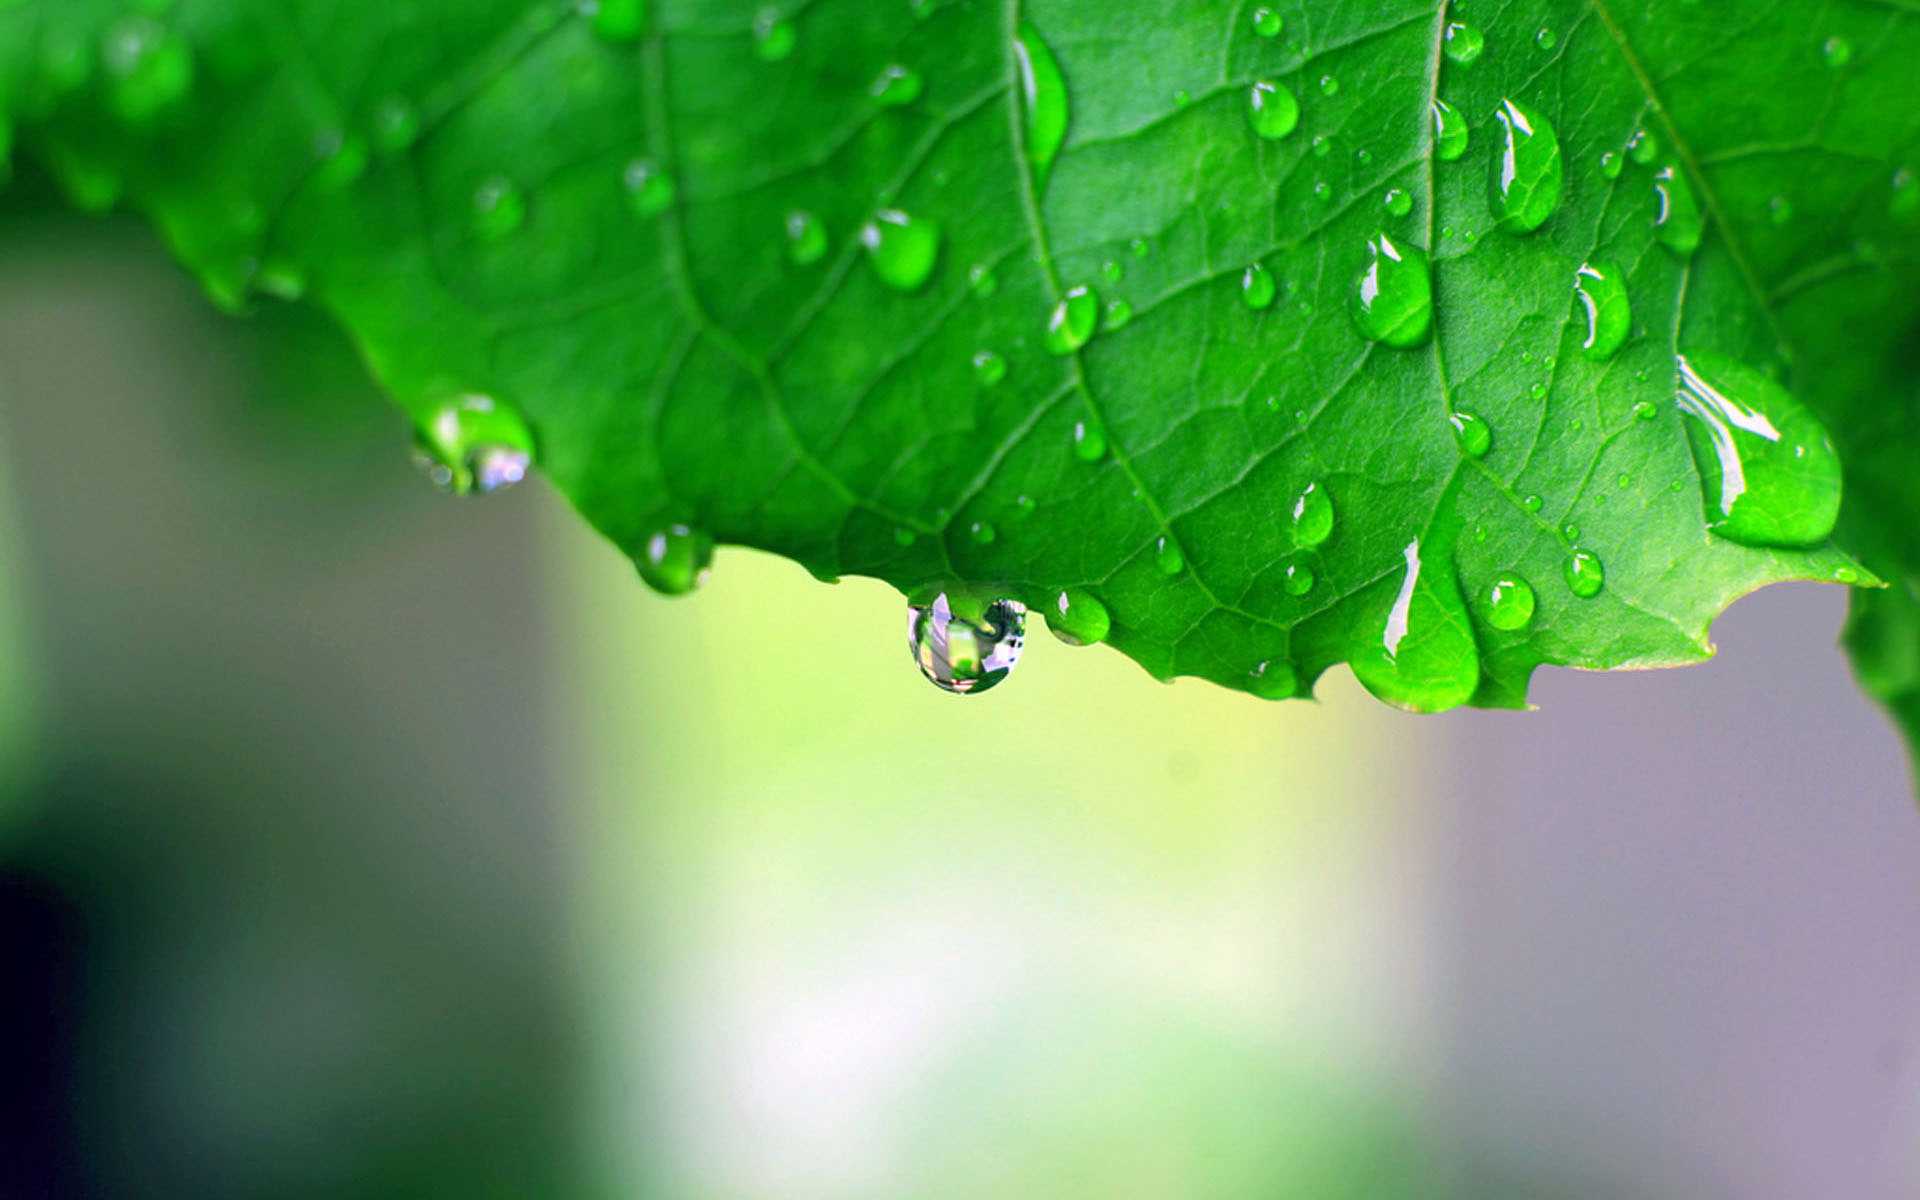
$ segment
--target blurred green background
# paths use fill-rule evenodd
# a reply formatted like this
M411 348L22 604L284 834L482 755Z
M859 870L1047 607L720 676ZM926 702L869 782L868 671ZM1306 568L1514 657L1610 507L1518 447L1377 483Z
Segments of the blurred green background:
M1372 703L1339 671L1314 704L1267 705L1189 681L1161 686L1114 654L1033 637L1019 674L987 697L955 699L925 685L906 656L901 598L870 580L823 586L788 562L725 550L701 595L661 601L539 481L482 502L441 498L409 468L406 431L323 320L279 305L237 323L215 315L136 223L65 217L27 177L0 212L0 1196L629 1196L787 1200L930 1197L1913 1197L1920 1190L1920 830L1898 746L1831 649L1838 589L1776 589L1743 603L1718 628L1724 659L1688 672L1542 680L1543 713L1406 718Z

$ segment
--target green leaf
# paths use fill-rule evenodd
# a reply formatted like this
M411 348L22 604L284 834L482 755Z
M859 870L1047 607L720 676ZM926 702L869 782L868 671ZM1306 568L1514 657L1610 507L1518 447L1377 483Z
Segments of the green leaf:
M1715 534L1675 383L1679 356L1733 365L1719 380L1777 378L1829 426L1847 470L1840 540L1902 580L1915 573L1912 366L1896 353L1914 327L1920 250L1910 169L1920 152L1912 90L1920 17L1901 2L1648 5L1544 1L1452 14L1430 3L1280 4L1262 28L1240 4L823 0L801 3L419 0L345 7L336 0L23 0L0 8L0 92L23 146L91 210L119 203L147 212L218 303L243 309L257 292L307 297L334 313L423 431L482 427L443 410L521 416L543 470L597 527L672 591L697 583L709 540L774 550L815 571L1014 598L1104 636L1158 676L1196 675L1272 697L1345 660L1385 699L1411 708L1521 704L1536 666L1662 666L1705 658L1709 621L1737 595L1779 579L1873 580L1833 544L1749 546ZM1912 600L1900 589L1868 598L1854 638L1873 679L1892 677L1871 617ZM1768 512L1798 514L1792 454Z

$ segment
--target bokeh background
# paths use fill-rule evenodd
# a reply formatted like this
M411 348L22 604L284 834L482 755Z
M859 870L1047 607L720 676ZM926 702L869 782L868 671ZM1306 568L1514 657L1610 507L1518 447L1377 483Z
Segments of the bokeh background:
M725 550L701 595L660 600L538 480L486 501L442 498L409 468L406 429L322 319L278 305L238 322L216 315L137 223L67 217L26 177L0 209L0 1197L657 1197L693 1200L1468 1197L1909 1200L1920 1193L1920 820L1901 747L1832 646L1845 601L1837 588L1779 587L1741 601L1715 627L1721 658L1685 671L1539 677L1536 713L1402 717L1330 674L1316 703L1265 704L1190 681L1161 686L1112 652L1033 638L1019 673L989 696L957 700L925 685L906 656L901 598L872 580L820 585L791 563Z

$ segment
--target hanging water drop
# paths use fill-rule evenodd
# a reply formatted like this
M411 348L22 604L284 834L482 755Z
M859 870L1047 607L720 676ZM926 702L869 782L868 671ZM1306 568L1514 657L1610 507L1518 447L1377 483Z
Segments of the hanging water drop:
M499 405L490 395L471 393L457 396L438 407L431 417L417 428L415 438L415 461L441 490L458 495L472 493L489 494L509 488L523 479L532 464L535 440L522 417L511 408Z
M1731 541L1753 546L1808 546L1830 537L1841 503L1841 464L1824 427L1797 399L1763 373L1717 355L1695 354L1678 358L1677 405L1689 419L1685 423L1702 486L1708 530Z
M1526 628L1531 622L1536 608L1536 598L1532 587L1518 575L1510 573L1498 576L1487 592L1486 622L1497 630L1511 632Z
M1111 617L1105 605L1090 592L1076 588L1068 588L1056 594L1054 601L1045 611L1045 618L1050 631L1062 642L1075 647L1105 642L1111 630Z
M1685 177L1675 166L1669 165L1661 168L1655 175L1655 187L1660 202L1655 224L1655 233L1658 240L1682 256L1692 255L1702 238L1703 220L1692 190Z
M1249 92L1248 107L1249 121L1256 134L1264 139L1279 139L1289 134L1297 127L1300 113L1297 99L1285 84L1274 81L1260 81L1253 84Z
M1630 304L1623 273L1617 265L1604 259L1582 264L1575 274L1576 293L1586 312L1587 335L1582 345L1582 353L1589 361L1604 361L1616 353L1628 336L1631 326Z
M940 593L928 603L909 605L909 648L923 675L942 690L959 695L989 691L1016 667L1023 647L1026 607L1012 600L979 601L959 594Z
M898 291L911 292L921 287L931 275L938 257L941 241L940 229L931 222L915 218L900 210L882 209L860 229L859 238L877 275L885 285Z
M1433 564L1425 563L1418 539L1403 549L1404 573L1390 605L1356 630L1349 661L1355 676L1374 696L1391 705L1413 712L1440 712L1469 701L1479 685L1479 659L1470 622L1449 562L1441 554Z
M1443 100L1437 98L1432 101L1431 110L1433 126L1433 145L1435 157L1442 161L1453 161L1459 159L1469 146L1470 132L1467 122L1453 107Z
M1417 345L1426 340L1432 320L1432 291L1427 256L1421 249L1397 243L1382 231L1367 242L1368 263L1354 282L1350 310L1361 336L1401 349Z
M1296 696L1300 690L1300 679L1296 669L1290 662L1269 660L1261 662L1248 675L1248 691L1258 698L1272 700L1286 699Z
M1576 548L1564 562L1563 572L1567 586L1576 597L1587 599L1597 596L1604 586L1604 570L1598 558L1590 552Z
M1329 496L1317 481L1307 485L1295 499L1291 508L1292 536L1295 545L1304 548L1315 548L1326 542L1331 533L1335 515Z
M1246 268L1242 275L1241 294L1243 301L1248 308L1258 311L1268 308L1275 299L1277 292L1276 284L1272 276L1263 265L1256 263Z
M1502 141L1491 163L1490 194L1497 227L1510 232L1523 233L1538 229L1558 208L1563 182L1562 157L1556 132L1546 118L1530 108L1508 98L1496 113Z
M643 581L660 594L668 596L685 596L703 585L709 574L714 547L712 538L703 531L678 522L668 522L656 526L645 538L635 564Z
M1093 290L1083 285L1071 288L1055 307L1049 317L1045 337L1045 344L1049 353L1058 356L1071 354L1083 347L1094 333L1099 316L1099 298Z

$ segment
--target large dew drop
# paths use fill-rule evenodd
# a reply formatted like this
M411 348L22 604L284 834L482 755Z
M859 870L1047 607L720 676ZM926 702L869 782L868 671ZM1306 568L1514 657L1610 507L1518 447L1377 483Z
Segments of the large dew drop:
M1423 563L1422 546L1416 539L1403 549L1405 565L1398 590L1385 611L1362 623L1351 646L1350 661L1354 674L1371 693L1388 704L1413 712L1438 712L1464 705L1473 695L1479 683L1479 659L1471 625L1450 565L1444 558L1432 564Z
M1093 290L1085 286L1077 286L1070 289L1050 314L1045 335L1045 344L1049 354L1064 356L1079 350L1093 335L1099 319L1099 297Z
M1466 120L1448 102L1436 98L1432 103L1431 109L1433 124L1433 149L1435 157L1442 161L1453 161L1459 159L1467 150L1470 140L1470 131Z
M1510 232L1523 233L1537 229L1553 214L1559 203L1563 182L1563 160L1556 133L1545 117L1528 107L1508 98L1495 115L1500 127L1501 143L1492 159L1490 194L1497 227Z
M1044 187L1052 163L1064 141L1069 119L1069 97L1063 74L1050 48L1030 21L1022 20L1018 27L1014 48L1024 104L1026 151L1038 186Z
M1249 121L1256 134L1263 139L1280 139L1291 133L1298 125L1300 113L1297 99L1285 84L1274 81L1258 81L1251 86L1248 101Z
M909 605L909 648L924 676L941 689L958 695L987 691L1006 677L1016 666L1023 646L1026 608L1012 600L973 601L964 596L939 593L930 603Z
M476 393L460 395L439 407L430 419L416 429L415 460L436 486L454 495L497 493L520 482L530 469L534 452L534 439L524 420L512 409L499 405L491 396Z
M1576 293L1585 310L1587 322L1587 336L1582 345L1582 354L1591 361L1601 361L1610 358L1626 340L1631 328L1631 309L1622 271L1614 262L1595 260L1578 267L1575 281Z
M669 522L658 526L647 535L635 564L641 577L655 591L668 596L683 596L695 591L705 582L710 570L714 547L712 538L703 531L684 524Z
M1708 529L1727 540L1754 546L1806 546L1824 541L1832 532L1841 502L1841 463L1822 424L1786 390L1760 372L1718 355L1694 354L1678 358L1677 404L1689 419L1685 423L1702 486Z
M1672 164L1661 168L1655 175L1655 186L1659 201L1659 209L1655 223L1655 235L1662 243L1683 256L1692 255L1702 238L1703 220L1693 192L1684 174Z
M941 232L933 223L915 218L900 210L882 209L860 229L859 237L875 273L886 286L902 292L915 291L925 283L934 269L941 245Z
M1422 344L1429 332L1432 315L1432 292L1427 255L1421 250L1395 242L1383 232L1377 232L1367 244L1368 263L1355 281L1350 310L1361 336L1387 345L1404 348Z
M1060 640L1072 646L1083 646L1105 641L1111 631L1111 617L1105 605L1091 593L1077 588L1070 588L1058 593L1045 615L1049 629Z
M1496 629L1508 632L1521 630L1531 624L1536 606L1536 596L1531 586L1519 575L1508 573L1497 578L1487 592L1486 615L1487 623Z

